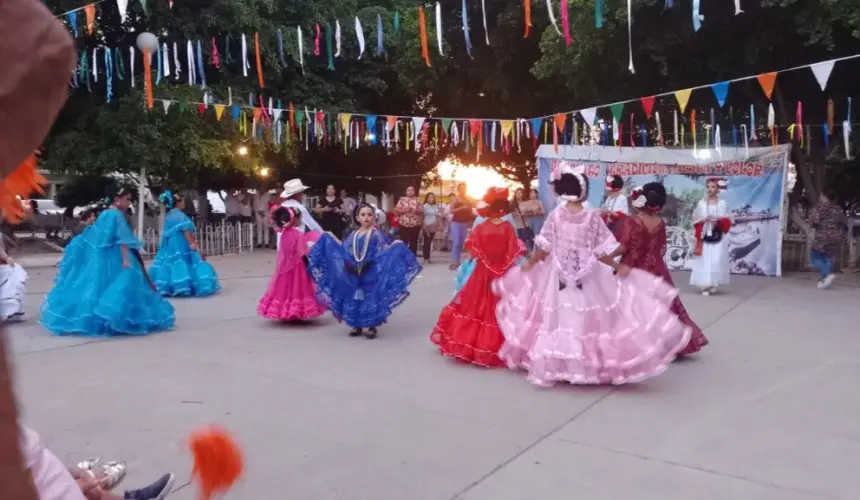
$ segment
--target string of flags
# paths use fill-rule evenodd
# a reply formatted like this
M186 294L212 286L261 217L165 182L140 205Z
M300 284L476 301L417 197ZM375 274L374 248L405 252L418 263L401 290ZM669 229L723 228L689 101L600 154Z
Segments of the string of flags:
M334 70L334 58L341 57L342 32L339 20L334 20L334 34L336 51L332 51L332 24L316 22L312 34L315 33L313 51L314 56L321 57L322 31L326 33L326 52L328 59L328 70ZM574 42L571 32L568 0L545 0L550 23L568 47ZM65 17L73 34L77 38L82 31L78 25L78 12L84 11L87 34L92 34L96 15L96 5L106 0L98 0L67 12L57 17ZM427 67L432 67L428 42L426 17L423 4L416 7L421 45L421 55ZM462 28L467 55L472 56L472 45L468 12L468 0L461 0L461 12ZM635 72L633 57L632 29L633 23L632 0L627 0L627 15L629 63L628 68L631 74ZM445 56L443 48L443 18L441 4L438 0L435 4L435 24L439 56ZM383 19L381 14L377 14L375 31L377 45L373 53L374 57L383 57L386 53L384 47ZM361 59L365 52L365 30L359 18L355 16L355 34L359 49L357 58ZM524 8L524 38L529 38L532 26L531 0L522 0ZM304 72L304 49L303 44L304 34L301 26L296 26L296 34L300 66ZM595 26L599 29L603 28L604 8L604 0L595 0ZM693 0L693 24L695 31L699 30L704 19L699 12L700 0ZM480 0L485 45L490 45L485 0ZM279 59L285 67L286 61L284 56L283 29L279 28L276 33L278 44ZM129 0L115 0L122 21L126 22ZM393 16L393 26L396 36L400 33L400 12L396 11ZM734 0L735 15L743 14L739 0ZM148 0L140 0L143 11L148 16ZM665 9L674 8L674 0L665 0ZM557 7L561 21L561 28L555 14ZM173 0L168 0L169 8L173 8ZM248 72L243 69L243 73L246 77ZM260 35L255 33L255 39Z

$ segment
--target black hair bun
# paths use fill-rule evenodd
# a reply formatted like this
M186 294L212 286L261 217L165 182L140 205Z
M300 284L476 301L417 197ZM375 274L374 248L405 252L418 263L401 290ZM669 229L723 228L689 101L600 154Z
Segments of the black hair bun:
M642 193L646 200L645 205L647 207L662 208L665 204L667 199L667 195L665 187L662 183L656 182L646 183L642 188Z
M583 200L588 191L588 182L587 177L574 175L575 174L564 173L558 179L553 182L553 187L556 194L560 196L577 196ZM580 177L584 183L584 187L580 181Z

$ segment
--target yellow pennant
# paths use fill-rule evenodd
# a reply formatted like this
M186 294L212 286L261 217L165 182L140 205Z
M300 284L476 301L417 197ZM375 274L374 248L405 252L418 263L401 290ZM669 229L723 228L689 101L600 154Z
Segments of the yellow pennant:
M217 120L221 121L222 117L225 107L225 105L221 104L216 104L215 106L214 104Z
M682 114L684 113L687 105L689 101L692 89L687 89L683 90L675 91L675 96L677 100Z

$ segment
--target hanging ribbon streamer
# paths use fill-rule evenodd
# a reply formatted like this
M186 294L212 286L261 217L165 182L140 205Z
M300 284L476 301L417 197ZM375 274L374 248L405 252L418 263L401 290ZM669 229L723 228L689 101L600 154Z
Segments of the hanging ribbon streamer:
M358 42L359 48L359 52L358 59L361 59L364 53L365 49L365 40L362 27L359 19L356 15L355 20L355 30Z
M495 152L496 150L497 127L497 123L494 119L490 126L491 130L490 143L491 152Z
M195 75L195 70L194 51L192 43L189 39L186 43L186 60L188 75L188 85L192 85L196 82Z
M443 39L442 35L443 31L442 18L441 4L437 1L435 6L436 24L436 30L438 50L441 57L443 54Z
M618 145L621 137L621 129L620 131L621 126L616 118L613 115L612 126L613 128L612 133L612 137L614 145Z
M259 38L259 33L255 31L255 50L256 68L258 76L258 81L260 88L265 88L263 71L262 64L260 47ZM317 25L317 29L319 30L319 25ZM204 86L205 84L205 76L204 78ZM199 50L199 44L198 47ZM202 69L201 72L202 75Z
M462 0L461 5L462 18L463 28L466 50L470 58L472 57L471 51L472 49L472 45L470 37L469 25L468 20L468 12L467 7L466 0Z
M673 130L675 141L674 139L674 143L676 146L680 144L679 129L679 120L677 111L674 111L674 126Z
M162 52L156 47L157 61L157 72L155 84L159 85L161 80L163 71ZM110 47L105 51L110 53Z
M92 35L94 28L96 13L96 9L95 4L91 3L84 7L85 16L86 20L86 25L88 34Z
M281 63L282 67L287 67L287 63L285 58L285 54L283 36L282 30L279 28L277 31L277 38L279 58Z
M198 39L197 44L197 62L199 70L199 78L201 83L201 87L204 88L206 87L206 82L204 65L201 44L201 43Z
M319 23L315 23L315 34L313 56L319 56L321 52L320 46L321 40L321 32L320 28Z
M422 5L418 6L419 29L421 48L422 56L424 60L427 67L431 67L431 63L429 57L429 52L427 36L426 29L426 24L425 13Z
M247 40L245 34L242 34L241 39L241 56L243 76L246 77L248 76L248 70L250 69L250 65L247 58Z
M303 43L303 36L302 31L300 26L297 26L297 33L298 51L300 66L302 72L304 75ZM338 43L338 49L340 47Z
M690 124L692 135L693 148L694 154L697 150L697 130L696 113L695 109L691 111L690 120Z
M129 59L131 88L135 88L135 50L133 46L130 46L129 49L130 55ZM89 80L87 77L87 85L89 90ZM83 63L86 64L86 60L84 55Z
M570 33L570 29L569 14L568 9L567 0L560 0L560 14L561 20L564 39L567 46L570 46L572 43L572 38Z
M692 16L694 31L699 31L701 28L701 23L704 17L700 15L700 0L693 0L692 6Z
M758 138L756 134L755 109L754 105L750 105L750 130L749 141L756 141Z
M113 93L112 85L113 83L113 75L112 71L113 65L112 56L112 52L109 47L105 52L104 60L106 69L106 102L110 103L112 99Z
M332 30L330 24L326 24L326 37L327 53L328 63L327 68L330 72L335 70L333 54L333 50L332 43L333 45L332 36Z
M604 9L603 0L595 0L595 27L599 29L603 27Z
M657 126L657 142L659 146L663 146L664 142L662 128L659 112L655 112L654 114Z
M749 147L747 131L747 127L744 123L741 126L741 133L744 140L745 155L745 159L749 157Z
M708 130L708 136L709 134L708 140L710 143L711 138L715 132L715 117L714 110L712 107L710 110L710 127Z
M768 108L767 121L767 126L770 132L772 145L776 147L778 140L778 136L777 131L775 127L775 113L772 102L770 103Z
M395 11L394 17L393 20L393 25L395 36L399 38L400 32L400 20L399 11ZM396 130L400 129L396 122L395 125L395 130Z
M734 0L735 14L736 15L738 15L744 12L741 7L741 0Z
M338 20L336 20L335 31L336 50L334 56L335 57L340 57L341 53L341 27Z
M72 29L74 38L78 38L77 17L77 11L74 11L67 14L67 20Z
M631 74L635 74L634 64L633 60L632 41L632 0L627 0L628 41L629 61L628 69ZM562 0L562 1L566 3L566 0ZM693 1L697 2L700 0L695 0Z
M381 56L385 54L383 34L383 24L381 14L377 14L377 25L376 29L377 37L377 47L375 53L376 56Z
M531 17L531 0L523 0L524 11L525 23L525 27L524 38L528 38L532 26Z
M802 148L803 144L803 135L802 112L802 102L799 101L797 102L796 111L797 135L800 141Z
M177 42L173 42L173 53L174 67L175 71L174 72L174 76L175 80L179 81L181 71L181 67L179 63L179 52Z
M170 65L169 48L166 42L162 46L162 59L161 57L163 68L163 75L165 79L171 75Z
M722 156L721 147L721 139L720 126L721 125L717 124L715 129L714 140L714 146L717 152L720 157Z
M484 32L485 32L485 39L486 45L489 45L488 31L487 24L487 20L485 4L485 0L481 0L482 15Z
M120 49L116 47L115 51L116 71L116 75L120 81L124 80L125 67L122 53Z
M850 134L852 130L852 126L850 120L844 120L843 123L843 137L846 159L851 160L850 141Z
M91 71L92 69L93 82L98 82L98 66L97 59L98 47L93 49L92 58L92 62Z
M640 125L640 136L642 143L642 147L647 147L647 135L646 130L644 125ZM632 142L632 137L631 140Z
M834 122L835 116L834 109L834 103L832 99L828 99L827 104L827 113L826 124L827 124L831 134L833 133L834 129Z
M546 5L550 20L553 26L557 33L561 36L562 32L559 27L554 12L552 5L551 0L546 0Z
M151 110L154 104L153 99L152 79L151 70L151 56L148 50L145 48L143 52L144 56L144 81L147 107Z

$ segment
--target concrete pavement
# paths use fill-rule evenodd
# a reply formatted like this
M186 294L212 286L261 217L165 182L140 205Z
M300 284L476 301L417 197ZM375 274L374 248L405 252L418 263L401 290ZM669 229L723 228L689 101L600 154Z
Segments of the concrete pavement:
M134 487L164 471L177 472L177 486L186 482L192 462L180 443L198 425L215 422L232 430L245 447L247 477L227 498L243 499L360 500L508 500L574 498L609 500L664 500L668 498L781 500L856 499L860 478L855 469L860 462L860 398L855 386L860 377L860 292L846 280L829 291L817 291L811 278L737 277L725 293L705 299L682 285L684 303L712 341L697 357L677 363L665 375L641 385L616 388L560 386L544 390L529 385L519 373L462 366L440 357L427 339L440 309L451 296L453 274L444 264L430 265L412 287L413 294L373 340L347 338L347 328L327 316L312 326L288 327L256 317L255 307L274 265L274 252L211 259L222 277L223 292L213 298L176 300L177 330L141 338L94 339L52 337L35 322L39 302L50 286L54 268L32 269L27 321L9 329L26 423L38 431L54 452L69 463L90 456L127 460L131 471L123 486ZM193 487L184 487L169 498L180 500L196 498ZM689 276L680 272L675 279L684 284Z

